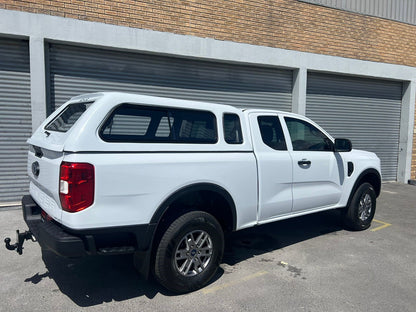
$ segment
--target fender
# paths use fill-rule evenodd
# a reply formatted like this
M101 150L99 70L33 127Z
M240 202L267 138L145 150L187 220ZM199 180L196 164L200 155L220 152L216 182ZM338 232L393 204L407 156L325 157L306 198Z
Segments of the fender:
M157 209L153 215L150 224L158 224L164 214L169 207L173 202L181 197L194 192L201 191L211 191L216 193L222 196L226 200L229 205L231 209L232 217L233 221L232 226L232 230L236 229L237 220L237 216L235 204L233 199L229 193L223 188L215 184L207 183L198 183L196 184L188 185L176 191L167 198Z
M358 188L362 183L363 178L367 175L370 174L377 175L378 185L375 185L376 197L378 197L381 191L381 176L379 172L375 169L374 168L370 168L365 170L360 174L356 180L352 189L347 203L347 207L350 205L352 198L354 194Z

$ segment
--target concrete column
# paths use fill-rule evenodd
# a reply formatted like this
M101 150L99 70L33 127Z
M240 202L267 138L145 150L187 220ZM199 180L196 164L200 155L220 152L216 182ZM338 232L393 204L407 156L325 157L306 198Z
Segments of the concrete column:
M31 36L29 40L30 64L30 73L31 95L32 124L32 129L33 131L37 129L39 125L43 122L47 115L46 104L47 106L46 96L45 55L44 42L44 38L40 37L33 37Z
M399 153L398 164L398 169L397 178L398 182L407 183L410 178L411 172L412 146L413 138L415 109L416 93L416 80L412 80L403 83L403 93L401 114L400 131Z
M293 79L292 102L292 112L297 114L306 115L306 101L307 79L307 72L306 68L300 68L293 71Z

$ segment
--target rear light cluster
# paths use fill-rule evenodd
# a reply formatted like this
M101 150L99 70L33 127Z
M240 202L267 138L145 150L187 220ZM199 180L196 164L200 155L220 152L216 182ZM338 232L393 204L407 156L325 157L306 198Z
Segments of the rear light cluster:
M70 212L77 212L87 208L93 204L94 200L94 185L95 183L94 166L87 163L80 163L62 162L60 168L60 175L59 190L61 205L64 210Z

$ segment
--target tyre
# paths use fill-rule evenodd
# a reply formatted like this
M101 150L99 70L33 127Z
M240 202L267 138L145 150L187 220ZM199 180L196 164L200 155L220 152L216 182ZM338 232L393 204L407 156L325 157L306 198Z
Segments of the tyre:
M157 280L166 288L176 293L184 293L193 291L202 288L212 279L216 272L222 259L224 247L224 237L222 229L217 220L211 215L205 212L199 211L195 211L184 214L173 222L167 229L163 235L159 244L156 252L154 273Z
M364 230L370 227L372 221L375 213L376 207L376 194L373 187L370 183L363 183L358 187L353 196L349 206L344 212L343 218L343 222L346 228L348 229L357 231Z

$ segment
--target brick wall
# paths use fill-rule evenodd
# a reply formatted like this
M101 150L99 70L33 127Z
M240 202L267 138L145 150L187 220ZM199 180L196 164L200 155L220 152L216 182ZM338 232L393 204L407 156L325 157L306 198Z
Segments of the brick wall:
M0 8L47 14L98 22L198 36L302 51L389 63L416 66L416 26L299 2L295 0L97 0L90 1L74 0L28 0L22 1L0 0Z
M26 0L22 1L0 0L0 8L46 14L118 25L218 39L316 53L387 63L407 65L416 67L416 26L402 23L309 4L293 0L95 0L91 1L75 0ZM413 144L412 179L416 179L416 131Z

